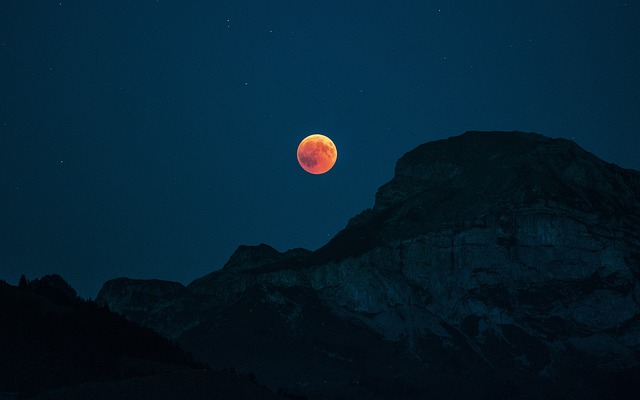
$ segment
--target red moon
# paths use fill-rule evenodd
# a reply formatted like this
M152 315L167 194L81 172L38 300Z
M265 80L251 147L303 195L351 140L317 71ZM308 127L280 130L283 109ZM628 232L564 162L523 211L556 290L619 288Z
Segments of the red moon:
M299 145L297 151L297 158L300 165L304 170L312 174L323 174L330 170L334 165L337 159L337 150L335 144L326 136L319 134L313 134L303 139Z

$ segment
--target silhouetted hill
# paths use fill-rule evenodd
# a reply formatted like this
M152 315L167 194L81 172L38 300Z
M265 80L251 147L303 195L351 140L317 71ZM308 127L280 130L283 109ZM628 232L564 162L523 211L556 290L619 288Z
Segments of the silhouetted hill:
M254 371L265 384L318 398L371 399L546 399L550 398L623 399L640 392L640 173L609 164L567 140L520 132L472 132L419 146L399 159L393 179L377 191L374 207L353 218L342 231L316 252L296 249L281 253L267 245L239 247L224 267L185 286L177 283L120 278L104 284L97 301L176 340L214 367L233 366L243 372Z
M37 395L40 399L107 399L146 398L148 394L154 393L153 398L171 399L180 398L186 392L191 394L189 398L211 398L216 393L220 398L249 399L276 398L274 394L258 386L248 377L226 372L210 371L207 365L195 361L178 346L149 328L138 325L92 302L78 299L75 292L59 275L51 275L29 282L23 277L18 288L0 281L0 398L29 398Z

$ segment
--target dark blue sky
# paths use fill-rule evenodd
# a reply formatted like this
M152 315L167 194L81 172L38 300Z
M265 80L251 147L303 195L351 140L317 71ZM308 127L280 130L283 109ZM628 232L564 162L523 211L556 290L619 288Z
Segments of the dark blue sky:
M572 139L602 158L628 168L640 169L640 4L636 1L192 1L46 1L0 1L0 278L15 284L23 272L31 279L47 273L59 273L85 297L94 297L105 280L121 276L175 280L186 283L222 266L237 245L265 242L282 251L295 247L318 248L345 226L349 218L372 205L376 189L391 178L396 159L419 144L475 130L523 130ZM300 140L310 133L323 133L333 138L339 153L335 168L321 177L308 174L297 165L295 151Z

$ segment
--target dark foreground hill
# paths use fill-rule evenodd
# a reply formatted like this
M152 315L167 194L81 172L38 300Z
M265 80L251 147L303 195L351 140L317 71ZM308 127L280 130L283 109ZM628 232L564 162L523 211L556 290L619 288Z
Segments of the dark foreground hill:
M374 207L353 218L327 245L315 251L296 249L281 253L266 245L239 247L224 267L185 286L171 282L118 279L105 283L97 299L100 303L175 340L214 367L235 367L238 371L255 373L265 385L307 395L312 399L539 399L543 398L624 399L640 391L640 173L602 161L570 141L517 132L469 132L463 135L419 146L398 160L394 178L378 190Z
M0 281L0 399L20 399L36 397L40 399L136 399L144 398L165 399L187 398L194 399L265 399L278 397L259 387L249 377L222 371L212 371L204 364L195 361L177 345L148 328L142 327L92 302L78 299L75 292L60 276L52 275L29 282L23 279L17 288Z

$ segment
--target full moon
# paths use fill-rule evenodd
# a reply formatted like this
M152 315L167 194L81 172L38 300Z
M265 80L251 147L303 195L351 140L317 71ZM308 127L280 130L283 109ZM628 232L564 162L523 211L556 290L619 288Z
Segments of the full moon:
M297 151L297 158L300 165L304 170L312 174L323 174L330 170L335 164L337 157L337 150L335 145L331 139L326 136L319 134L313 134L303 139L299 145Z

